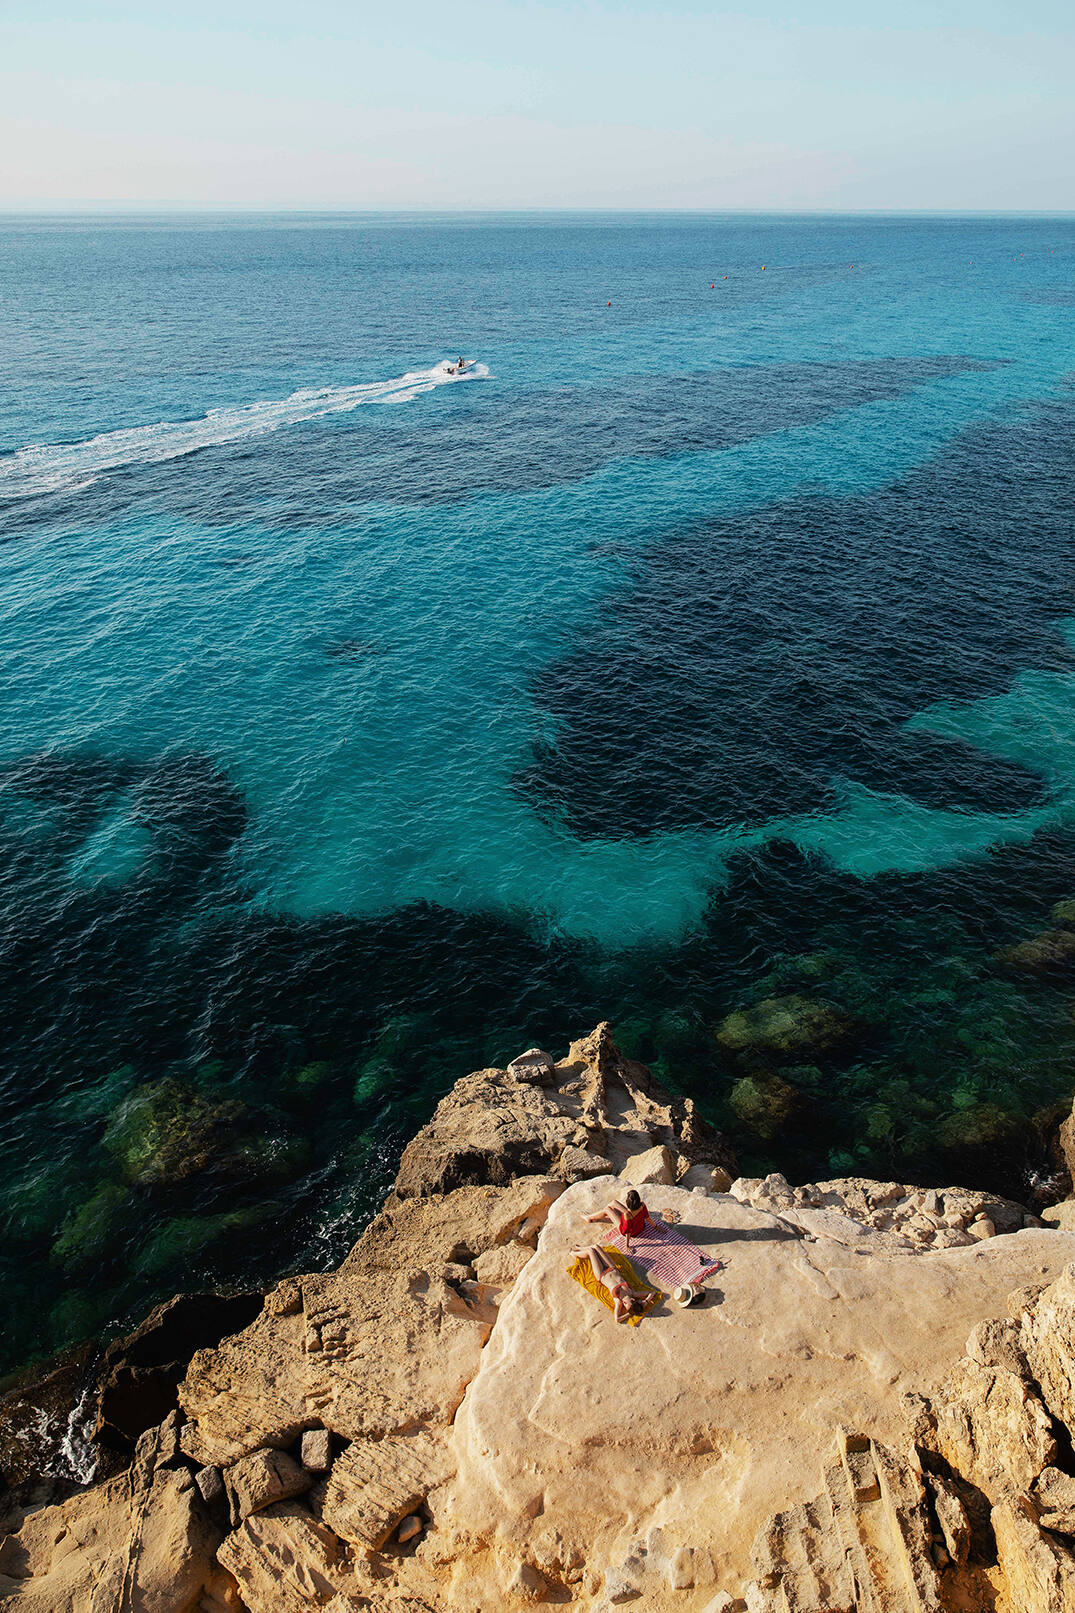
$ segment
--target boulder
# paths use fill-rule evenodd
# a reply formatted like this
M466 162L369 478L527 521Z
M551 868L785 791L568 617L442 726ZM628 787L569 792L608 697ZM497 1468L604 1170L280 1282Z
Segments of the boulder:
M988 1495L1004 1494L1012 1485L1022 1491L1029 1490L1045 1467L1055 1464L1057 1447L1051 1419L1029 1380L1003 1366L984 1366L966 1357L956 1364L931 1402L935 1433L928 1443L954 1471Z
M605 1156L578 1146L570 1145L563 1149L556 1162L556 1173L569 1182L592 1177L612 1174L612 1162Z
M374 1588L367 1576L360 1576L338 1536L318 1521L298 1502L276 1505L246 1519L224 1542L218 1553L219 1562L236 1580L246 1613L309 1613L309 1609L333 1606L332 1597L340 1596L340 1613L351 1613L351 1608L362 1605L358 1598Z
M672 1185L676 1178L676 1160L671 1150L665 1145L655 1147L633 1156L624 1162L618 1173L621 1180L636 1186L659 1184Z
M1020 1325L1020 1339L1032 1378L1040 1388L1046 1406L1068 1429L1075 1433L1075 1265L1069 1265L1059 1279L1046 1288L1022 1314Z
M953 1563L958 1567L964 1566L969 1558L972 1541L971 1525L966 1508L956 1486L942 1475L931 1475L928 1481L936 1517L941 1530L946 1550Z
M327 1472L332 1464L332 1453L331 1436L327 1429L308 1429L302 1434L301 1449L301 1459L303 1467L310 1473L319 1474Z
M376 1441L355 1441L337 1459L319 1497L317 1509L323 1522L339 1537L366 1551L375 1551L385 1544L401 1523L452 1470L452 1460L446 1439L424 1430Z
M227 1500L223 1477L220 1468L208 1466L197 1469L195 1473L195 1481L204 1502L212 1509Z
M1035 1487L1035 1497L1039 1512L1039 1520L1043 1528L1069 1536L1075 1535L1075 1477L1051 1467L1042 1471Z
M732 1183L731 1175L723 1167L703 1162L699 1162L690 1166L679 1180L679 1186L692 1190L700 1187L707 1193L726 1193L730 1191Z
M517 1081L544 1084L550 1082L554 1077L554 1060L545 1052L536 1048L531 1048L511 1061L507 1066L507 1073Z
M1066 1539L1041 1528L1032 1502L1028 1496L1010 1494L993 1506L990 1516L999 1567L1004 1577L1009 1609L1021 1613L1075 1613L1075 1555Z
M490 1250L480 1256L474 1266L477 1281L495 1288L507 1288L521 1272L534 1252L529 1246L513 1242Z
M1040 1221L1065 1231L1075 1231L1075 1199L1068 1199L1042 1209L1040 1213Z
M231 1505L233 1526L269 1506L292 1499L308 1490L312 1482L311 1475L284 1451L263 1448L254 1451L231 1466L223 1476Z

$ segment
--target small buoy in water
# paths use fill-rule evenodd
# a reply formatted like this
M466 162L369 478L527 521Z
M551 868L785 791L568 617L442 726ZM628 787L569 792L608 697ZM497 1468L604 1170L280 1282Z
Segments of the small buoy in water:
M762 272L764 272L766 268L766 266L764 265L762 265Z
M609 300L607 304L608 307L611 307L611 300Z
M711 283L711 289L715 289L715 283Z

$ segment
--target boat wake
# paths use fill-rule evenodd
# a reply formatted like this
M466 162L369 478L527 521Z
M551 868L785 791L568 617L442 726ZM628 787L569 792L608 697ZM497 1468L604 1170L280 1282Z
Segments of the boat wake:
M364 404L395 404L407 402L440 386L487 378L489 367L475 362L460 376L447 359L428 369L412 371L396 378L341 387L298 390L287 398L213 409L198 419L133 427L106 433L78 443L27 446L0 458L0 502L87 488L104 472L132 465L169 461L210 447L239 441L327 415L348 412Z

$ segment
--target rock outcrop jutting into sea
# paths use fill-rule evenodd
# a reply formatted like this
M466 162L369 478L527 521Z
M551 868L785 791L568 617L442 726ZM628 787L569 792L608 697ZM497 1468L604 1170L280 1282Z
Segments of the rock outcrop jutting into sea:
M404 1153L394 1192L337 1272L284 1279L245 1329L193 1354L165 1421L140 1433L130 1466L52 1506L10 1491L0 1561L0 1604L22 1613L298 1613L308 1609L480 1613L541 1603L713 1613L1060 1613L1075 1609L1075 1234L984 1193L851 1180L791 1188L781 1176L736 1181L728 1148L685 1101L661 1092L643 1067L620 1057L604 1024L557 1062L538 1051L462 1079ZM706 1281L705 1304L681 1309L667 1299L628 1328L567 1275L571 1247L601 1239L583 1218L634 1183L650 1206L723 1266ZM111 1350L111 1383L123 1380L122 1350Z

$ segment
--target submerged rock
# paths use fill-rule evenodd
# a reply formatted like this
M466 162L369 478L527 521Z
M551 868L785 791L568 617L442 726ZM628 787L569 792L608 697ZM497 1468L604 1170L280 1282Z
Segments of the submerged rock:
M790 1056L823 1053L846 1041L855 1029L850 1017L828 1003L796 994L789 995L769 998L727 1016L717 1028L716 1037L719 1044L728 1051L744 1057L774 1055Z
M126 1181L144 1187L174 1186L206 1172L233 1179L273 1176L285 1178L300 1168L308 1149L301 1139L258 1135L253 1116L245 1104L236 1099L211 1096L190 1084L171 1077L139 1087L116 1111L105 1130L104 1147L115 1158Z
M118 1233L127 1217L131 1201L130 1189L116 1182L103 1182L83 1204L66 1219L52 1247L51 1260L69 1271L83 1270L97 1265L114 1249Z
M1043 931L1031 938L1000 950L996 955L997 962L1012 970L1042 975L1070 975L1075 969L1075 929L1057 928Z
M729 1098L729 1106L737 1117L747 1128L766 1140L770 1139L783 1129L795 1113L801 1102L801 1095L796 1088L776 1075L759 1074L742 1078L733 1085Z

